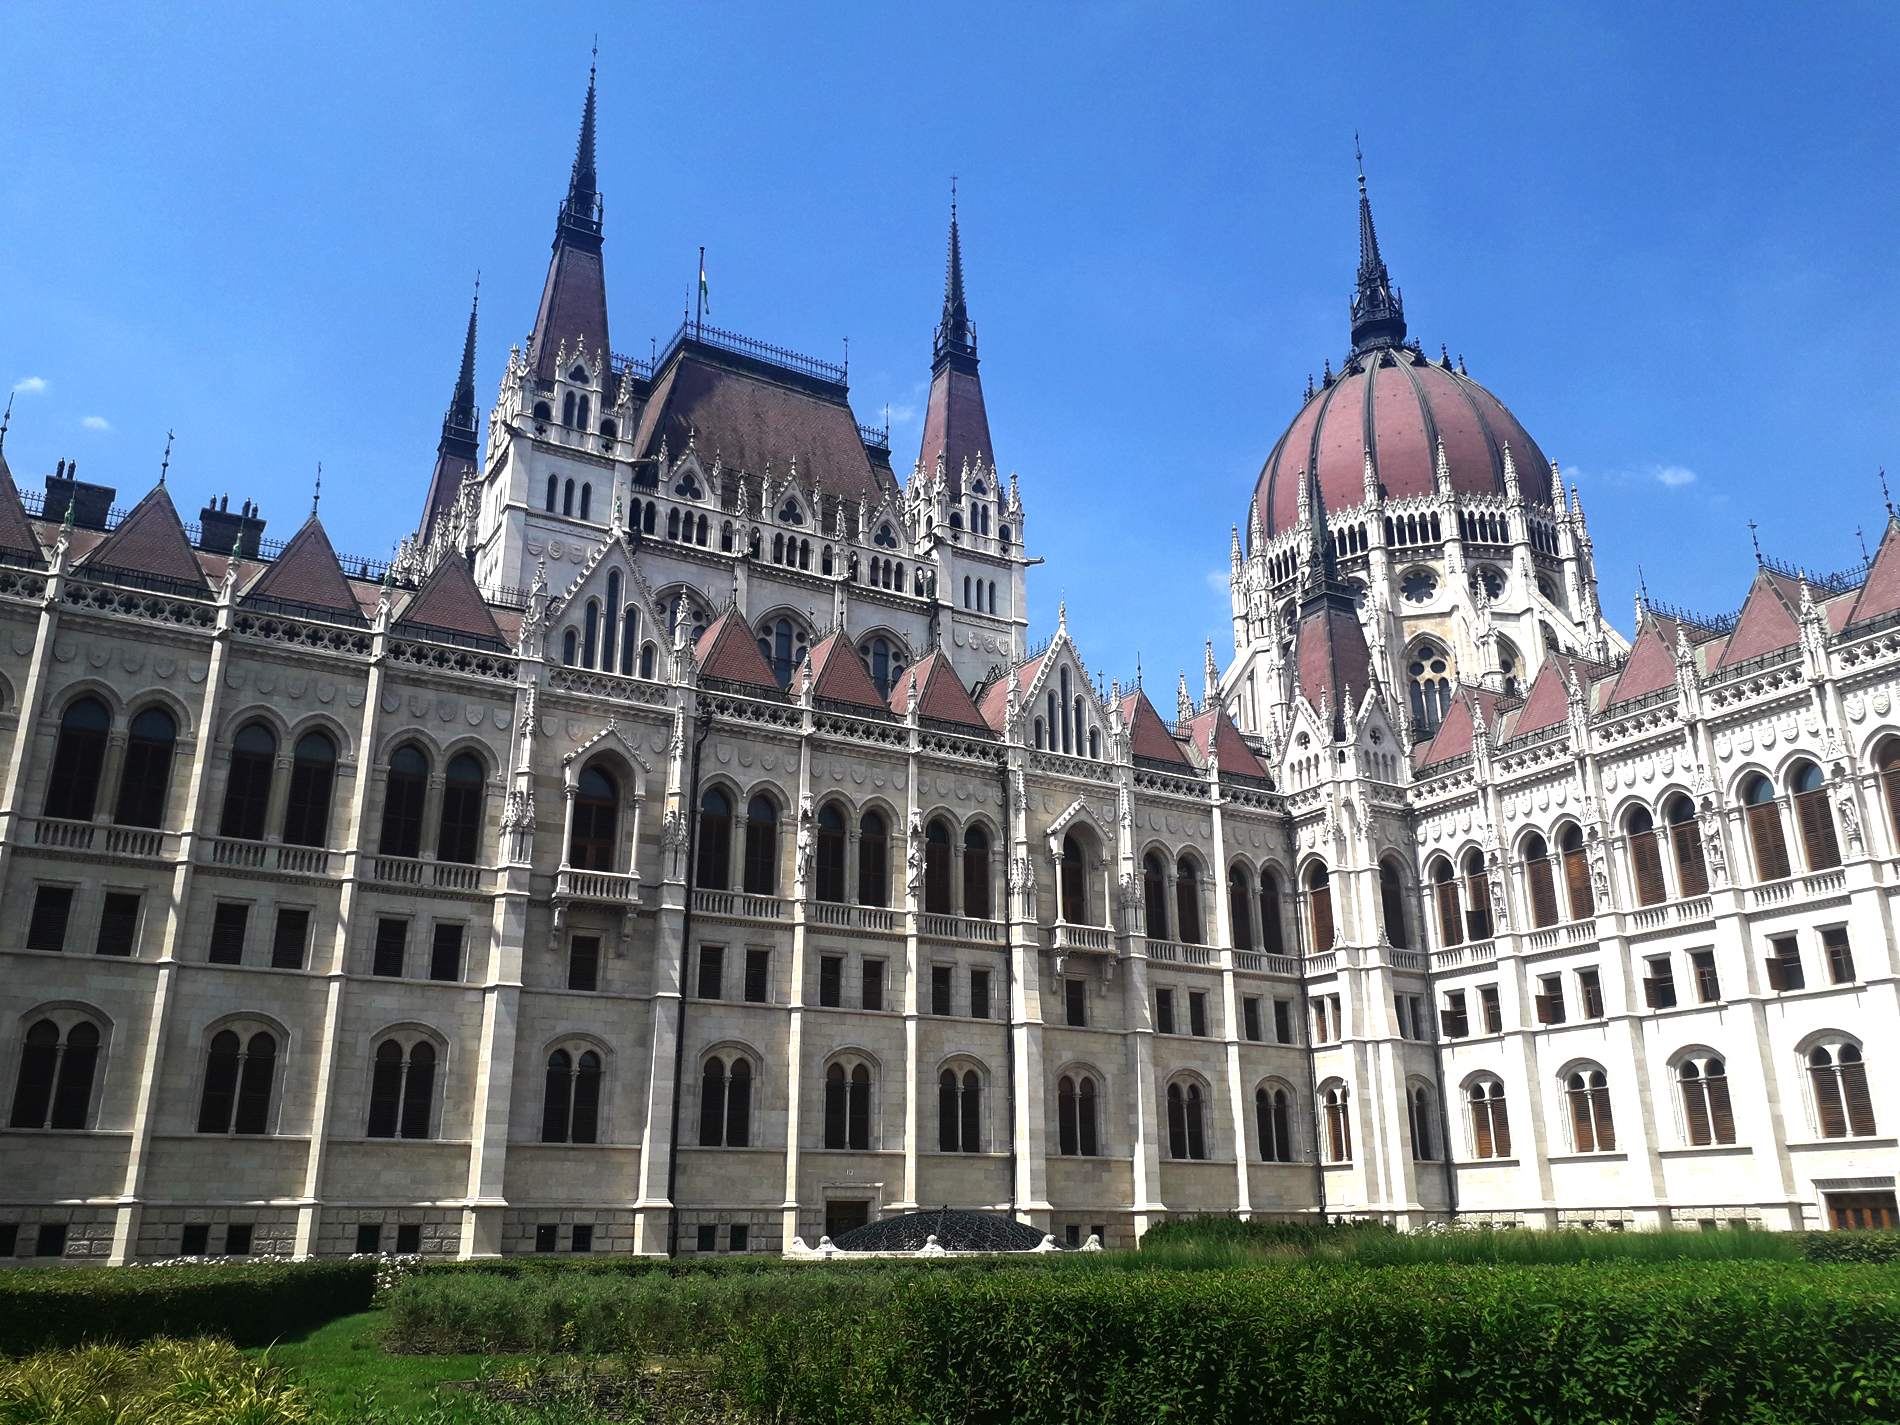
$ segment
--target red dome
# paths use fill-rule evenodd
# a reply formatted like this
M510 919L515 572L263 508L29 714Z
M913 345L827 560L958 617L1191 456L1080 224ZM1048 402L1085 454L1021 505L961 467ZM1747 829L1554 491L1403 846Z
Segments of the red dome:
M1410 347L1380 346L1354 356L1341 376L1309 399L1264 464L1254 496L1266 536L1296 527L1301 468L1317 469L1323 503L1330 513L1364 504L1366 452L1370 448L1378 481L1386 499L1401 499L1433 492L1437 444L1442 441L1453 489L1462 493L1504 494L1504 449L1508 444L1524 497L1535 504L1550 504L1551 474L1544 454L1512 414L1491 393L1461 372L1431 361Z

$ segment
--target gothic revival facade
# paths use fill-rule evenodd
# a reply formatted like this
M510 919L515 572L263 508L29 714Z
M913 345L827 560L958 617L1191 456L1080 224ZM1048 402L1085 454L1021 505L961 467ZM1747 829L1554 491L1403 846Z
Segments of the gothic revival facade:
M1027 502L992 448L954 218L922 450L900 481L885 433L858 424L840 368L690 323L648 364L615 355L608 331L591 89L539 314L479 429L473 317L418 530L388 563L336 556L315 513L280 548L252 507L214 503L185 525L162 483L127 513L64 465L24 498L0 461L1 1052L9 1117L0 1133L0 1258L126 1261L201 1252L776 1252L915 1205L999 1210L1068 1239L1126 1244L1165 1215L1202 1212L1645 1227L1726 1219L1779 1228L1892 1221L1897 1105L1880 1040L1899 1029L1891 900L1900 853L1900 521L1866 568L1824 579L1761 563L1739 615L1706 618L1643 603L1629 644L1602 617L1582 507L1511 413L1462 368L1411 343L1364 198L1352 341L1271 452L1232 548L1234 657L1162 716L1140 687L1103 686L1066 631L1029 643Z

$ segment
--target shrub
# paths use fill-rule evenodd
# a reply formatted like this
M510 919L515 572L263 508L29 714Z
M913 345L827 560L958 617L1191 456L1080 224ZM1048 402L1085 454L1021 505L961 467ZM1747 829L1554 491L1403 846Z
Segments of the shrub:
M160 1338L136 1347L105 1345L42 1352L17 1361L0 1362L0 1423L56 1422L60 1425L298 1425L311 1417L305 1391L286 1382L284 1372L264 1362L249 1362L230 1343L210 1340L179 1341Z
M913 1421L1008 1422L1290 1421L1313 1422L1563 1420L1570 1422L1733 1420L1820 1422L1892 1418L1900 1403L1900 1315L1890 1274L1871 1268L1726 1263L1593 1267L1296 1267L1213 1274L1002 1274L909 1278L876 1313L841 1307L812 1316L763 1316L728 1346L724 1380L757 1415L776 1420L882 1425Z
M1371 1223L1283 1222L1244 1220L1229 1216L1207 1215L1167 1220L1150 1228L1141 1239L1141 1249L1216 1244L1245 1247L1309 1249L1350 1243L1368 1235L1395 1236L1391 1228Z
M1900 1234L1860 1232L1816 1232L1801 1235L1801 1244L1805 1258L1810 1261L1824 1263L1892 1264L1900 1261Z
M172 1265L119 1269L53 1269L0 1271L0 1354L18 1355L45 1347L67 1347L99 1342L133 1343L158 1336L219 1335L241 1346L263 1345L370 1306L375 1282L376 1260L365 1258L346 1261L216 1265Z

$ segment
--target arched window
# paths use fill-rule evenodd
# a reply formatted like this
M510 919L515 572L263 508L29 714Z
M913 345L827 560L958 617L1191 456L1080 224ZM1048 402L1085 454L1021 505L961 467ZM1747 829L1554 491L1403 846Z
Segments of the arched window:
M973 607L972 598L972 577L967 575L963 579L963 606L967 609Z
M70 705L62 716L49 781L44 815L52 817L90 822L95 810L100 772L104 758L110 719L104 704L93 698L81 698Z
M1253 949L1251 918L1252 893L1250 872L1245 867L1235 866L1229 870L1229 907L1232 942L1236 949L1248 951Z
M1151 852L1144 856L1142 866L1144 911L1145 915L1144 932L1148 939L1164 941L1169 939L1165 876L1160 858Z
M1691 1145L1731 1144L1735 1143L1735 1126L1724 1063L1719 1057L1687 1059L1678 1066L1686 1133Z
M989 919L992 913L991 898L990 843L986 829L973 825L966 829L964 838L963 875L963 915L975 919Z
M264 724L253 723L241 730L234 739L220 827L221 836L249 840L262 840L275 760L275 738Z
M708 542L708 520L706 515L702 513L697 518L694 542L701 547L706 546Z
M1081 846L1074 834L1064 836L1060 872L1060 890L1061 912L1063 920L1071 924L1089 924L1088 870Z
M1457 884L1449 862L1442 857L1434 860L1430 870L1442 944L1448 947L1461 944L1464 937L1464 927Z
M87 1020L72 1024L62 1037L58 1023L48 1018L35 1023L26 1033L9 1124L12 1128L77 1130L87 1128L93 1082L101 1039L100 1030Z
M1667 899L1661 850L1651 814L1640 806L1630 813L1626 822L1632 871L1638 903L1644 906L1658 904Z
M1311 952L1315 954L1323 953L1333 948L1336 936L1331 899L1328 868L1322 863L1315 862L1307 872L1307 893L1309 905L1312 936Z
M772 625L768 625L758 641L761 654L771 666L776 680L781 688L789 687L794 672L805 660L807 654L806 635L803 629L795 627L789 620L781 618Z
M752 1066L747 1058L735 1055L729 1066L717 1056L706 1060L702 1078L700 1132L699 1145L711 1147L749 1147L749 1124L752 1093Z
M1177 1160L1201 1160L1207 1157L1202 1093L1199 1084L1191 1081L1184 1085L1178 1082L1169 1084L1167 1090L1167 1102L1170 1156Z
M286 844L320 847L327 843L337 753L334 743L323 732L310 732L299 738L295 748L285 815L283 839Z
M378 1045L374 1060L367 1133L368 1137L420 1139L429 1138L436 1056L434 1046L425 1040L417 1041L405 1052L401 1041L391 1038Z
M1293 1161L1290 1125L1290 1096L1284 1088L1262 1085L1255 1092L1256 1127L1261 1161L1288 1163Z
M1475 942L1489 940L1493 934L1493 925L1490 889L1485 872L1484 854L1474 849L1465 857L1465 880L1467 895L1467 914L1466 927L1470 939Z
M973 1068L960 1073L947 1067L939 1074L939 1151L974 1153L982 1151L981 1134L981 1092L979 1075Z
M582 666L591 669L596 666L599 646L600 607L597 601L590 599L585 603L583 621Z
M1072 1076L1064 1075L1058 1082L1058 1133L1060 1154L1068 1156L1096 1156L1099 1152L1096 1083L1089 1075Z
M748 894L776 895L778 860L778 809L770 799L764 796L755 796L748 802L744 867L744 889Z
M617 437L617 422L610 418L602 421L599 428L601 436L606 440L611 441Z
M607 582L607 594L602 627L602 648L600 665L603 671L614 672L620 620L621 578L618 570L609 571Z
M546 511L550 513L556 513L559 496L559 477L551 474L548 479L546 497ZM537 414L545 414L545 406L537 406Z
M724 791L714 788L705 792L701 802L698 836L696 886L711 890L729 890L731 886L730 865L730 850L732 826L731 803Z
M1419 732L1433 732L1449 710L1452 694L1450 655L1440 646L1428 641L1416 646L1408 666L1413 720ZM1408 578L1405 597L1412 598L1412 584Z
M1773 785L1766 777L1758 775L1750 780L1743 792L1747 828L1753 849L1758 879L1769 882L1784 879L1792 874L1778 806L1775 798Z
M1423 1162L1435 1161L1431 1120L1431 1093L1427 1087L1412 1085L1407 1091L1408 1124L1410 1131L1413 1160Z
M657 505L649 500L644 506L641 517L640 531L646 535L654 535L656 526Z
M1071 699L1069 673L1066 667L1059 670L1060 698L1060 709L1052 710L1051 723L1059 723L1062 753L1071 754L1074 749L1074 731L1071 719Z
M245 1042L236 1031L226 1028L213 1037L209 1048L197 1132L220 1134L267 1134L276 1045L272 1034L256 1031Z
M571 478L565 481L563 489L563 507L562 512L564 516L572 516L574 511L575 481Z
M563 424L571 427L576 424L576 393L569 391L565 396L563 402Z
M1468 1091L1474 1157L1481 1159L1509 1158L1512 1154L1510 1131L1504 1086L1496 1079L1472 1083Z
M1184 943L1198 945L1205 941L1197 867L1190 859L1183 857L1177 861L1176 880L1176 908L1179 939Z
M1567 1080L1566 1090L1569 1101L1575 1152L1614 1151L1616 1140L1606 1076L1600 1068L1573 1072Z
M1034 721L1033 745L1038 750L1043 750L1045 746L1045 723L1043 717L1037 716Z
M1896 844L1900 844L1900 739L1888 739L1879 749L1877 760L1892 832Z
M926 913L947 915L952 913L951 845L948 826L942 820L934 820L925 828L923 908Z
M551 419L551 409L547 401L538 401L533 405L532 416L535 421L545 423ZM553 506L551 502L549 508L552 512Z
M564 630L562 648L562 661L565 666L574 666L578 660L578 640L576 630L570 627Z
M1679 795L1670 802L1666 810L1678 879L1679 894L1686 897L1706 894L1710 888L1699 825L1692 802L1688 797Z
M1092 726L1089 730L1088 741L1089 747L1088 754L1091 759L1100 761L1100 729Z
M549 1056L546 1073L541 1141L589 1144L597 1142L602 1069L601 1056L590 1048L573 1053L566 1049L556 1049Z
M484 799L484 768L472 753L461 753L450 760L446 769L442 809L439 826L437 857L439 861L473 865L478 858Z
M641 653L639 677L650 680L654 678L655 674L656 648L654 644L648 643L642 647Z
M1525 838L1523 845L1526 879L1529 886L1533 924L1540 928L1556 924L1559 916L1553 872L1544 838L1534 833Z
M1382 861L1379 865L1382 919L1389 944L1397 948L1409 948L1402 884L1399 872L1390 861Z
M131 722L114 820L121 825L155 828L162 826L177 728L169 712L153 706L138 714Z
M871 1076L867 1065L860 1063L847 1070L843 1063L832 1063L826 1071L825 1118L825 1146L829 1149L869 1150Z
M1816 871L1838 866L1841 862L1832 810L1829 804L1826 778L1820 767L1810 761L1797 765L1791 779L1793 808L1809 870Z
M734 547L734 529L731 521L724 521L721 526L720 543L721 552L732 552Z
M888 856L888 834L884 818L877 811L867 811L860 823L858 900L864 906L887 907L889 899Z
M1285 955L1285 940L1281 915L1280 885L1276 873L1270 869L1263 868L1261 875L1260 918L1262 948L1264 952L1278 956Z
M1853 1044L1842 1043L1837 1045L1816 1047L1808 1055L1809 1069L1814 1091L1816 1114L1821 1136L1827 1138L1875 1136L1876 1129L1867 1075L1861 1050Z
M583 395L579 398L578 419L577 425L584 430L588 428L590 424L589 396ZM583 508L583 517L585 517L585 508Z
M583 483L580 490L579 519L588 520L591 516L591 483ZM582 398L583 422L585 415L586 398Z
M430 767L422 752L411 744L398 749L391 757L387 778L379 850L382 855L413 858L420 855L422 821Z
M568 863L574 870L615 871L617 831L617 787L613 777L597 766L589 766L580 774L573 806L573 824Z
M846 883L846 823L836 804L828 804L818 811L815 856L815 884L812 892L818 900L835 903L844 903Z
M1571 920L1587 919L1595 915L1595 902L1591 882L1589 859L1581 829L1574 823L1565 827L1562 836L1562 860L1570 910Z
M1349 1093L1343 1085L1335 1085L1323 1091L1322 1100L1327 1136L1328 1160L1335 1162L1350 1162L1353 1155L1351 1130Z

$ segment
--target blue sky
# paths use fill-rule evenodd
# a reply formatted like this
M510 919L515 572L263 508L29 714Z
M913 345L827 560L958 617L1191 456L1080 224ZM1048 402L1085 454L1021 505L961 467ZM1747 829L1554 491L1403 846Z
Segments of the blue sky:
M321 460L326 524L340 550L377 556L415 522L453 379L474 271L483 272L479 399L489 404L508 348L530 328L572 150L594 27L600 25L601 168L614 344L637 353L674 329L704 243L718 323L832 360L849 336L854 405L867 422L889 405L900 466L914 458L941 282L948 176L960 175L968 281L999 463L1020 473L1028 510L1036 636L1052 629L1060 590L1090 665L1126 678L1140 653L1153 689L1229 645L1227 533L1312 373L1344 351L1356 239L1351 136L1360 130L1384 251L1426 349L1448 343L1583 486L1607 608L1626 629L1639 564L1654 596L1715 613L1740 604L1756 519L1767 552L1825 571L1848 566L1882 526L1877 468L1900 469L1900 370L1883 345L1899 324L1895 87L1900 11L1891 6L1064 5L95 7L13 2L0 64L0 381L18 389L6 456L26 489L67 456L129 503L155 479L167 429L177 430L170 481L187 517L212 492L258 501L279 536L300 522Z

